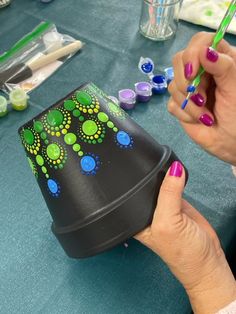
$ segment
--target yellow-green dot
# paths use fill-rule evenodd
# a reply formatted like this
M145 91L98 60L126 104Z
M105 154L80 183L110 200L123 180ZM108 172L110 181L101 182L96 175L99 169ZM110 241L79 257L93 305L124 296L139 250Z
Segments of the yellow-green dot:
M37 155L36 157L36 161L39 166L43 166L44 162L44 160L42 156L41 155Z
M53 144L48 145L47 149L46 149L48 157L53 160L57 160L60 156L61 151L59 146L58 145L53 143Z
M47 179L49 178L49 174L47 174L45 175Z
M80 157L83 156L84 153L81 151L79 151L78 154Z
M108 117L106 113L102 112L101 112L99 113L98 114L98 119L102 122L107 122L109 118Z
M35 121L34 124L34 130L39 133L43 131L43 123L40 121Z
M34 142L34 135L32 131L28 129L25 129L23 132L23 136L26 143L30 145L32 145Z
M66 100L64 103L64 108L69 111L71 111L75 108L76 104L75 105L74 101L70 100Z
M77 138L75 134L73 133L67 133L64 137L64 141L67 143L65 144L72 145L76 142Z
M74 144L73 146L73 150L76 152L80 151L81 146L78 144Z
M73 109L73 114L75 117L79 117L81 113L80 110L76 109L74 111Z
M54 127L55 126L60 126L58 125L62 124L63 120L63 115L60 110L55 109L51 111L50 111L47 116L47 122L48 122L50 126Z
M111 102L108 104L110 110L115 113L119 113L120 112L120 108L115 104Z
M83 123L82 128L83 132L87 135L89 136L93 135L97 132L98 128L97 124L92 120L87 120Z
M114 132L118 132L118 128L116 127L114 127L113 130Z
M41 169L44 174L48 173L47 172L46 166L45 168L44 165Z
M113 128L114 127L114 123L110 121L108 121L107 125L109 128Z
M59 131L61 129L59 127L55 127L55 131Z

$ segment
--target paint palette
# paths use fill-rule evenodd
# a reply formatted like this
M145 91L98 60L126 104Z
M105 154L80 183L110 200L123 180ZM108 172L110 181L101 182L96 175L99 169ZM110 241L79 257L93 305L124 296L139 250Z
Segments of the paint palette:
M114 102L103 92L90 82L80 87L21 127L19 133L27 156L28 162L38 183L53 219L52 230L68 255L75 258L91 256L113 247L139 232L151 222L160 185L168 168L173 161L178 159L168 147L160 145L141 128Z

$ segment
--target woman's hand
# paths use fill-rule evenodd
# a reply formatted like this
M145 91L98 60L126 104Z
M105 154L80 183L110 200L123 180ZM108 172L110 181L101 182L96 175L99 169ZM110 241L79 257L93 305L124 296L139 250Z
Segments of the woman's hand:
M135 237L145 245L151 249L157 254L166 262L170 269L183 285L188 293L193 309L197 313L214 313L236 299L236 287L234 279L226 260L218 238L214 230L204 217L186 201L182 197L185 181L185 174L182 165L178 162L174 162L168 172L161 187L156 208L151 226L146 229Z
M177 53L173 60L175 78L169 86L169 90L171 97L168 106L169 112L176 116L179 120L186 132L192 139L206 150L219 158L236 166L236 65L236 49L223 40L219 43L218 52L209 48L212 42L214 34L201 32L195 35L191 40L187 48L183 51ZM187 94L186 89L197 73L201 64L206 72L202 78L200 85L184 110L181 109L181 105L186 97Z

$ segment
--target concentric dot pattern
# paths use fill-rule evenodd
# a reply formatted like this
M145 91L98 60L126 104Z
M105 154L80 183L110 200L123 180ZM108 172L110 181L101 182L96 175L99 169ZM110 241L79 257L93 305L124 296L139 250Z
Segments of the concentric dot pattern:
M125 119L127 116L127 115L124 110L123 110L116 104L110 100L111 101L107 102L107 108L111 115L117 118L121 119Z
M27 128L22 130L21 135L22 142L27 151L32 154L37 155L41 145L40 142L40 138L38 134L32 129L34 128Z
M118 131L118 132L115 136L115 140L117 144L120 148L132 148L134 142L132 138L127 132L123 131Z
M90 153L88 153L81 158L80 163L81 170L82 174L89 175L96 175L97 172L101 163L99 157L94 154Z
M60 137L62 134L65 135L70 127L71 123L71 117L70 113L62 108L57 108L48 112L47 114L43 116L42 121L43 127L46 132L52 136Z
M48 179L47 182L47 187L50 194L54 197L59 197L59 196L61 192L61 188L58 182L54 179Z
M99 102L96 96L86 90L85 91L79 90L81 91L77 91L72 97L72 99L76 105L77 110L79 110L80 111L76 111L76 108L73 112L73 115L77 114L79 117L79 113L82 114L80 113L87 114L85 113L92 114L97 114L99 111L100 107Z
M36 166L34 162L31 158L27 157L27 159L29 163L31 169L35 177L38 178L38 171Z
M78 131L78 135L80 139L81 140L85 142L85 143L92 144L102 143L105 136L106 131L104 125L98 121L95 117L91 116L90 119L86 120L82 123L81 123Z
M65 148L60 144L56 142L54 142L43 148L42 152L43 156L43 158L47 163L50 167L50 168L54 168L55 170L63 168L65 163L66 163L67 157L67 152Z

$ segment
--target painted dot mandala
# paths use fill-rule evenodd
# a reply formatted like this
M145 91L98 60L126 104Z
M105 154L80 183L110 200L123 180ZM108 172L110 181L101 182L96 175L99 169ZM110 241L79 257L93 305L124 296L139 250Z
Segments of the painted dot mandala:
M98 121L95 117L91 117L91 119L86 120L81 124L79 129L78 132L80 139L87 143L91 144L102 143L105 136L106 131L104 125Z
M90 153L88 153L81 158L80 162L81 172L86 175L96 175L97 172L101 163L99 157L94 154Z
M50 111L45 115L42 118L42 122L44 130L49 134L53 136L57 136L58 137L67 133L69 128L70 128L71 122L71 117L70 113L62 108L58 108Z
M42 154L44 159L50 167L50 168L54 168L55 170L64 168L63 167L66 162L67 158L67 152L66 150L61 144L54 142L43 148Z
M85 91L78 91L72 96L72 100L75 102L77 110L81 113L86 113L91 114L98 113L100 108L100 105L97 97L88 91L87 90ZM75 113L79 114L78 111L75 111L74 109L73 114L75 114Z
M32 154L37 155L41 145L40 142L40 138L38 134L32 129L34 128L27 128L22 130L20 135L21 135L22 142L27 151L31 153Z

